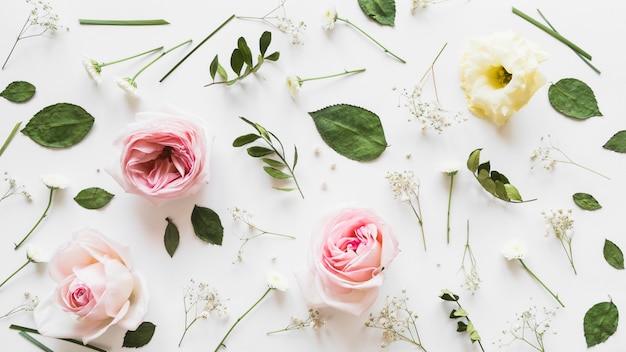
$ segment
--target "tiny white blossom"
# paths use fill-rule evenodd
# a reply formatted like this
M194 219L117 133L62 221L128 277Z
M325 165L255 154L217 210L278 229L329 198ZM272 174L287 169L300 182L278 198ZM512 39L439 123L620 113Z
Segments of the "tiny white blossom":
M57 174L49 174L45 175L41 175L41 179L42 181L48 188L53 189L64 189L68 186L69 182L69 181L65 176Z
M46 253L40 248L32 246L31 246L26 250L26 255L28 260L34 263L43 263L48 261L48 257Z
M118 86L119 87L123 90L129 95L133 97L139 96L138 95L138 90L137 85L135 81L129 78L124 78L116 77L115 80Z
M462 164L456 161L450 161L443 164L442 164L441 168L441 172L449 176L455 175L461 168Z
M281 273L273 271L271 271L266 274L267 285L272 289L276 289L280 291L286 291L288 288L288 282L287 280Z
M299 96L301 87L302 85L298 77L294 75L288 75L286 79L287 88L289 93L293 98L297 98Z
M326 30L332 30L334 27L338 15L335 6L331 5L324 13L321 20L322 22L322 28Z
M101 68L98 63L98 62L90 58L86 57L82 62L84 68L90 78L91 79L97 83L101 83Z
M504 257L508 260L524 259L526 255L527 250L524 244L516 241L510 244L502 250Z

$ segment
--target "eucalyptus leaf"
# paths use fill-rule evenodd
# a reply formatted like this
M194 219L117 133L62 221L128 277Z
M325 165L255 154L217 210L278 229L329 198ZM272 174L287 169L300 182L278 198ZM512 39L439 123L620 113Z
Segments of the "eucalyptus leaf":
M626 130L622 130L613 135L603 146L603 148L613 151L621 153L626 153Z
M84 208L89 209L99 209L103 207L110 202L114 195L103 189L98 187L92 187L81 190L74 198L77 203Z
M208 208L195 205L191 217L192 226L197 237L206 242L217 245L221 245L223 237L223 227L220 219L217 213Z
M236 48L237 49L234 49L231 55L231 59L230 62L232 70L234 71L237 76L240 76L242 67L243 67L244 62L243 55L240 49Z
M156 327L157 326L150 322L142 322L136 330L132 331L131 330L127 331L124 337L122 347L131 348L137 348L142 347L148 344L151 340L155 332Z
M588 348L606 341L609 337L613 335L617 329L619 318L619 312L617 306L611 301L609 302L601 302L594 305L585 313L583 323L585 340Z
M234 147L240 147L246 145L255 141L260 138L260 136L255 134L248 134L237 137L233 142L232 145Z
M291 175L280 170L269 166L264 166L263 168L265 172L271 176L272 177L278 179L285 179L292 178L292 176Z
M394 26L395 17L396 11L396 7L395 0L358 0L359 5L364 13L371 18L377 22L382 25Z
M564 78L549 87L548 92L549 101L554 108L561 113L567 116L583 120L595 116L603 116L600 111L594 94L592 90L586 83L574 78Z
M623 253L619 247L614 243L607 239L605 241L603 249L603 253L604 257L608 264L615 268L620 270L624 269L624 258Z
M53 148L64 148L72 146L76 144L82 140L90 130L94 122L93 116L79 106L68 103L59 103L46 107L34 115L21 132L37 143L43 146Z
M308 113L313 119L317 129L323 140L334 150L340 154L350 159L358 161L370 161L379 157L387 147L387 143L382 125L379 117L372 112L360 107L344 104L339 104L326 107L320 110Z
M166 218L167 224L164 235L164 244L166 251L172 258L179 245L180 238L179 231L176 225L172 221L169 217Z
M12 102L19 103L27 101L33 97L37 88L32 84L28 82L24 81L14 81L9 84L1 93L0 91L0 96Z
M577 193L573 194L573 199L576 204L581 208L585 210L590 210L590 211L594 210L601 209L602 207L599 203L592 195L585 193Z

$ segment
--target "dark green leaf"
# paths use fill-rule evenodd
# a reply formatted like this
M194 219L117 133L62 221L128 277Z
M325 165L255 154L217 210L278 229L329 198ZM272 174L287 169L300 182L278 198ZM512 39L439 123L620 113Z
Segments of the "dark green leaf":
M264 56L271 42L271 32L267 31L265 31L261 36L259 42L260 53L263 57Z
M602 208L602 207L592 195L585 193L574 193L573 198L574 202L581 208L585 210L596 210Z
M458 301L459 297L459 296L448 290L442 290L439 296L442 299L446 301Z
M172 258L179 245L180 238L179 231L176 225L172 222L170 218L166 218L167 224L164 235L164 244L167 252Z
M268 158L262 158L261 160L267 164L268 165L277 168L281 168L287 166L281 161L280 161Z
M123 343L122 347L131 348L137 348L142 347L148 344L151 340L154 334L156 326L150 322L143 322L136 330L132 331L127 331L124 337Z
M256 157L261 157L269 155L275 152L271 149L270 149L263 147L257 146L253 146L246 149L249 156Z
M7 86L0 94L0 95L9 101L19 103L24 102L30 99L34 96L36 89L34 85L28 82L22 81L14 81Z
M370 161L379 157L387 147L387 143L381 121L377 115L367 110L360 107L344 104L340 104L327 107L314 112L308 112L313 119L319 133L323 140L334 150L340 154L350 159L358 161Z
M298 160L298 151L296 146L294 144L294 157L293 162L292 169L295 170Z
M626 130L622 130L613 135L603 146L603 148L617 152L622 153L626 153Z
M206 242L217 245L221 245L223 237L223 227L220 219L217 213L208 208L195 205L191 217L192 226L197 237Z
M457 332L463 332L467 331L467 329L468 325L465 323L461 321L458 321L457 324Z
M215 76L217 72L219 64L218 57L218 55L216 55L210 64L210 75L213 80L215 79Z
M77 203L84 208L89 209L97 209L101 208L110 202L114 195L101 188L96 187L92 187L81 190L74 198Z
M558 111L567 116L579 119L586 119L595 116L602 116L597 104L595 96L591 88L583 82L574 78L565 78L560 80L556 83L551 85L548 91L549 100L552 106Z
M243 55L241 51L237 48L238 49L234 49L231 55L231 62L230 60L232 70L234 71L237 76L240 76L241 70L243 66L244 62Z
M273 53L266 57L265 58L266 60L273 61L277 61L279 59L280 55L280 53L278 52L273 52Z
M63 148L72 146L81 141L93 126L94 120L93 116L79 106L67 103L59 103L44 108L35 115L21 131L25 135L29 137L34 141L42 146L54 148Z
M603 249L603 253L604 257L608 264L612 266L617 269L624 269L624 257L622 252L620 248L615 244L606 238Z
M240 51L242 55L243 60L248 66L252 66L252 54L250 49L244 37L240 37L237 42L238 48Z
M284 172L275 168L267 166L264 166L263 168L265 172L271 176L272 177L278 179L285 179L292 178L292 176L291 175Z
M584 334L587 346L590 347L606 341L610 336L614 334L617 329L619 318L619 314L617 306L612 302L602 302L594 305L585 313L583 325L584 325Z
M238 137L234 140L232 146L235 147L240 147L248 144L255 141L260 138L260 136L255 134L247 134Z
M478 170L480 155L481 148L480 148L471 152L468 158L467 162L467 166L469 170L473 173L474 173Z
M394 26L394 23L396 11L395 0L357 0L363 12L381 25L385 25Z

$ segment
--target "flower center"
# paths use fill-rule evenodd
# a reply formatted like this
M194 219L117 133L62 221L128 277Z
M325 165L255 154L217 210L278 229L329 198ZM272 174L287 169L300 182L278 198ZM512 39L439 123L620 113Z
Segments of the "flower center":
M501 88L505 87L511 80L513 76L513 75L506 70L503 66L498 66L500 67L494 67L493 71L492 72L493 76L493 81L492 81L496 87Z
M162 151L160 155L157 158L157 160L166 159L171 163L172 161L172 152L173 148L169 146L165 146Z
M76 287L70 292L70 300L72 307L77 308L82 307L88 304L93 297L90 288L85 285L81 284Z

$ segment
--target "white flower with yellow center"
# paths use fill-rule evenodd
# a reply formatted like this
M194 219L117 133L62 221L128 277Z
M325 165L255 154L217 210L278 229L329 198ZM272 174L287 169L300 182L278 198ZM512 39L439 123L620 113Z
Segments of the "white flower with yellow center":
M508 260L517 260L515 259L523 260L525 257L527 252L526 247L523 243L519 242L515 241L517 242L510 243L507 247L503 248L502 252L504 257Z
M333 29L338 16L336 9L334 6L330 6L323 14L322 18L321 19L322 24L322 28L326 30L331 30Z
M491 120L500 126L504 125L510 117L528 103L534 94L546 81L545 75L538 71L539 64L547 59L547 53L541 50L534 44L526 40L517 34L509 32L502 32L485 37L475 38L470 41L461 59L460 65L461 77L461 86L465 92L469 110L476 116Z
M287 88L289 93L292 97L293 98L297 98L299 95L301 87L301 83L298 77L294 75L288 75L286 79Z

